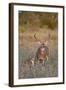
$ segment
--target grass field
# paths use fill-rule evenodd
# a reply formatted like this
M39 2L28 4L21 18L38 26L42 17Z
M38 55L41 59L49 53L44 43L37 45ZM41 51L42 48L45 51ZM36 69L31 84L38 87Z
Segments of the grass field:
M50 77L57 77L58 75L58 30L53 30L46 28L42 28L40 29L36 30L38 31L29 31L29 30L25 32L19 32L19 79L26 78L35 78ZM34 57L36 54L36 52L39 46L38 42L35 40L34 35L36 33L38 38L43 42L48 39L48 33L50 33L49 46L50 51L49 54L49 60L45 62L45 65L39 64L37 63L34 67L30 68L28 62L26 65L23 63L27 62L27 61L30 57Z

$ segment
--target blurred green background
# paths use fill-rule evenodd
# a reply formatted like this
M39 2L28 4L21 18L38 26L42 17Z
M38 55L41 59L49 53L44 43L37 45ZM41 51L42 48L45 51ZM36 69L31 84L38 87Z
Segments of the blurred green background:
M25 11L23 11L21 12L20 10L19 15L19 24L20 26L19 27L20 31L25 32L27 30L28 30L32 31L30 30L34 31L38 30L38 28L48 27L49 28L53 30L53 29L57 28L58 22L58 13L54 13L42 12L35 12L27 11L29 12Z

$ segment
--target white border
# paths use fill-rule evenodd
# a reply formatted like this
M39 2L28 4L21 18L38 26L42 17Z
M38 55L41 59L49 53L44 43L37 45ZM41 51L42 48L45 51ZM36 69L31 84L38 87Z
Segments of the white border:
M25 5L20 6L16 5L15 7L14 5L14 85L18 85L33 84L48 83L53 83L62 82L63 80L63 72L62 74L63 70L63 9L61 8L45 7L41 7L31 6L23 6ZM58 27L58 57L59 55L58 60L58 77L45 78L41 78L37 79L38 78L32 79L18 79L18 65L19 67L18 62L18 12L19 10L24 11L32 11L47 12L57 12L58 14L58 24L59 22Z

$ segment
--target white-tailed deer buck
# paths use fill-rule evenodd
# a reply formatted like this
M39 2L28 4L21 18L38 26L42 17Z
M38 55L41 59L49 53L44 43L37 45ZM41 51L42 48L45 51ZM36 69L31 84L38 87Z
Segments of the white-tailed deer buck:
M37 37L36 33L35 32L34 37L36 41L37 43L38 41L39 46L36 48L38 48L36 52L36 55L33 57L29 59L28 58L29 65L34 66L36 62L37 63L41 63L44 64L47 59L48 61L49 53L49 44L50 38L50 34L48 34L48 36L46 40L43 41L45 42L41 42Z
M36 61L40 62L38 63L43 63L44 65L45 60L48 60L49 54L49 45L50 35L49 33L47 39L43 42L41 42L37 37L35 32L34 37L36 40L37 41L38 41L40 45L39 46L36 53Z

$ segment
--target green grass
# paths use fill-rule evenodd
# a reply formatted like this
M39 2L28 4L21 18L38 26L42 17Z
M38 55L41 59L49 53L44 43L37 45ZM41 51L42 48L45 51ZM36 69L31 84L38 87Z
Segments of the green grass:
M55 50L51 52L51 54L48 61L45 62L45 65L39 64L37 63L34 67L30 68L28 63L26 64L25 65L25 61L26 63L29 58L30 57L34 57L35 52L36 54L36 49L34 48L33 50L29 49L25 48L27 49L21 48L20 47L19 55L20 53L19 62L19 79L24 78L40 78L45 77L43 78L48 77L57 77L58 75L58 59L57 52L57 48L54 48Z

